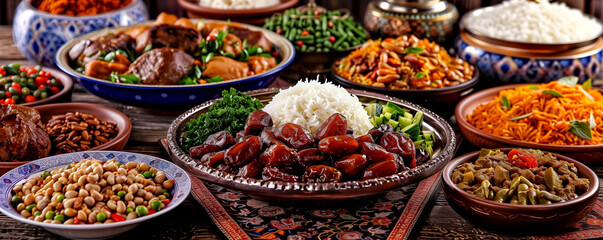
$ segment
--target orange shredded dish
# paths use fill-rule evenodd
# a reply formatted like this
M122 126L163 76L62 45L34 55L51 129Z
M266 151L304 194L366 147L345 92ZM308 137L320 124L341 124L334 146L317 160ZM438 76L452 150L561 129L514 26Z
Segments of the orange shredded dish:
M67 15L72 16L82 16L99 14L127 6L133 0L33 0L31 4L39 10L55 14Z
M480 130L503 138L543 144L562 145L594 145L603 143L603 95L597 90L592 89L586 90L580 85L570 86L555 81L545 84L524 86L501 91L493 100L486 104L478 106L467 118L468 122ZM588 125L591 113L596 124L591 130L592 140L583 139L571 132L571 121L575 120L583 122ZM510 109L505 109L501 101L503 97L507 98L510 105ZM555 97L554 94L542 93L546 90L559 92L563 97ZM517 120L514 119L531 113L531 115Z

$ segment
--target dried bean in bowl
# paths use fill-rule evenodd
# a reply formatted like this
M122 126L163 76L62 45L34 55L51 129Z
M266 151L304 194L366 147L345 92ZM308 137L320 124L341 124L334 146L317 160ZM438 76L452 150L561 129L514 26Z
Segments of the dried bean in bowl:
M67 112L69 113L52 116L46 125L46 132L48 133L52 143L51 152L55 154L67 153L88 150L106 143L116 137L120 130L115 123L106 121L101 121L95 115L78 112Z
M50 171L46 171L38 176L23 181L15 185L12 189L12 205L22 216L34 221L68 224L90 224L119 222L140 217L160 211L170 204L172 191L174 187L174 180L166 178L165 173L144 163L129 162L122 164L113 159L104 162L97 160L84 160Z

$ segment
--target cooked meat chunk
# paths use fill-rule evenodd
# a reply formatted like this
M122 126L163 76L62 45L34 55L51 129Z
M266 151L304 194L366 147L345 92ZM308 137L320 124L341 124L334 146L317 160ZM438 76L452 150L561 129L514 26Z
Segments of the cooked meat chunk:
M266 71L276 66L276 60L273 58L264 57L258 56L250 56L249 59L248 64L251 70L256 74L258 74Z
M125 73L128 69L128 65L122 63L114 62L107 62L99 60L95 60L88 62L85 66L85 75L97 78L104 79L108 78L112 72L117 72L121 74Z
M136 27L130 28L123 31L123 33L130 35L131 37L135 39L139 36L145 32L150 29L150 26L138 26Z
M71 60L77 62L80 66L84 66L88 62L97 59L99 54L102 52L110 52L119 49L133 49L136 45L136 40L129 35L125 33L118 33L100 37L92 40L83 40L75 45L69 52L69 56Z
M153 85L174 85L191 70L194 59L190 55L179 49L164 47L165 48L154 49L141 55L138 59L131 64L128 71L140 78L142 84Z
M221 76L223 80L231 80L240 78L248 76L249 72L249 68L247 63L237 61L227 57L218 56L213 58L206 64L206 68L203 72L203 76L211 78L212 77Z
M235 35L233 34L227 34L224 39L222 45L222 49L225 53L229 53L233 54L234 57L237 57L242 50L243 50L242 43L241 39Z
M262 48L266 51L271 51L272 47L272 43L270 41L262 32L258 31L253 31L247 28L241 27L232 27L230 28L234 30L233 34L241 38L242 39L246 39L250 47L251 46L257 46Z
M27 161L45 157L49 154L51 147L49 136L44 129L44 125L42 124L40 115L35 109L17 105L0 105L0 162L11 161Z
M136 38L136 52L142 52L148 44L152 44L153 48L169 47L178 48L190 53L195 51L200 40L199 32L193 28L167 24L153 25L150 29Z

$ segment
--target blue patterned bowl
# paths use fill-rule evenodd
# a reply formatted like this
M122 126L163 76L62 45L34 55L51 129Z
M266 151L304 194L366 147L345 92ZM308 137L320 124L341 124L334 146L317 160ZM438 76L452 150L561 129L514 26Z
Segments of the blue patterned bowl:
M538 49L527 47L522 48L517 46L503 46L496 44L474 37L471 33L465 32L461 32L455 43L454 47L457 55L478 68L483 79L494 79L498 84L521 83L544 83L556 80L562 77L572 75L576 76L583 82L590 78L595 79L601 76L603 52L603 38L596 39L590 44L556 52L545 52L546 49Z
M282 60L277 66L263 73L235 80L195 85L150 85L115 83L108 81L83 75L72 68L69 64L68 52L73 46L82 40L94 38L132 27L132 26L99 30L79 37L72 40L67 43L60 48L56 56L57 66L69 75L78 80L81 86L93 94L105 99L129 105L148 107L168 107L187 108L198 104L221 96L221 91L233 87L241 91L248 91L267 87L274 82L282 70L290 64L295 56L295 51L293 45L285 38L273 32L252 25L240 24L255 31L262 31L265 36L270 40L280 53ZM144 23L147 25L153 24L151 23ZM226 22L224 21L214 21L217 22Z
M13 38L21 53L29 60L45 66L55 66L55 53L63 44L72 39L83 34L108 27L123 26L144 22L148 20L148 15L146 7L142 0L133 0L130 4L125 7L97 15L85 16L71 16L52 14L38 10L31 5L31 0L23 0L18 6L13 21Z
M9 217L15 220L44 228L53 233L67 238L86 239L98 239L107 238L118 235L129 230L150 219L158 217L172 210L182 203L190 193L191 183L189 176L186 172L174 164L170 162L151 156L133 153L113 151L89 151L64 154L40 159L26 164L14 169L0 177L0 212ZM169 205L165 208L153 214L138 218L121 222L102 224L83 225L53 224L34 221L22 217L11 205L11 191L13 186L19 182L23 182L32 177L41 175L44 171L56 169L82 160L92 158L97 160L106 161L115 158L116 161L124 164L131 161L148 164L152 167L165 172L168 179L174 179L175 183L174 187L171 193L173 197Z

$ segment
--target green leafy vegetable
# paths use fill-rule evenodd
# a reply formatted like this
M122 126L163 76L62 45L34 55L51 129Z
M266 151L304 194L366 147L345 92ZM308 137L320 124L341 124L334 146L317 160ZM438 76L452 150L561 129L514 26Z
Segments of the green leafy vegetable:
M510 105L511 106L509 101L507 97L505 96L504 95L501 99L502 108L505 110L506 110L510 109Z
M591 130L587 124L581 121L576 120L572 120L571 122L570 120L570 132L579 137L583 139L590 140L592 140L592 137Z
M223 81L223 78L220 76L214 76L216 77L208 78L205 80L210 83L216 82L220 82Z
M143 54L151 50L152 50L152 44L148 44L148 46L147 44L143 51Z
M425 50L423 48L419 47L409 47L404 50L406 54L414 53L417 54L423 53Z
M589 79L585 81L582 85L582 88L587 91L591 89L592 87L592 80L590 77Z
M231 87L230 91L224 90L222 93L223 98L210 107L208 111L196 118L189 121L183 128L183 135L181 139L181 144L184 150L188 152L191 147L202 144L208 136L216 132L225 130L234 135L244 127L247 118L250 113L256 110L263 108L263 104L257 99L251 97Z
M511 118L508 119L511 121L516 121L530 116L534 113L532 112L519 116Z
M420 79L426 77L426 74L423 72L422 71L418 72L415 76L415 79Z
M120 83L137 84L141 82L140 78L132 74L119 74L116 72L112 72L110 75L110 82Z
M562 97L564 96L560 93L556 91L552 90L543 90L542 93L546 94L550 94L555 97Z
M560 83L568 86L571 87L575 86L578 82L578 77L574 76L567 76L559 79L556 81Z

